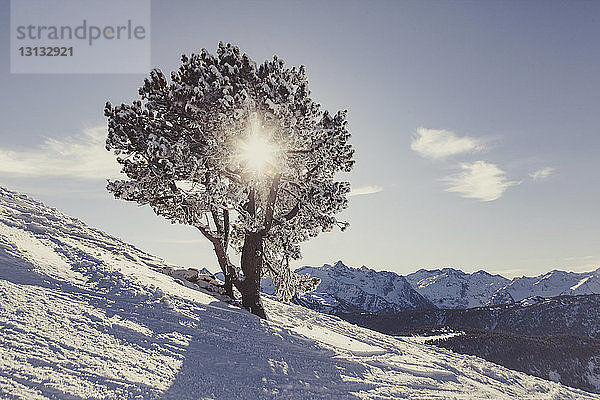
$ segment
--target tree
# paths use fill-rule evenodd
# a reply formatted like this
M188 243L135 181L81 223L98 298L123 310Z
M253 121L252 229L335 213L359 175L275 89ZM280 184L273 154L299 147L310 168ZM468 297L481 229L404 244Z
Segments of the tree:
M345 110L332 115L311 99L305 66L289 68L276 56L258 66L235 45L219 43L216 56L203 49L199 54L182 55L180 68L171 74L169 82L160 69L154 69L139 90L140 100L118 106L107 103L104 111L108 119L107 150L113 151L129 180L109 181L107 188L117 198L151 206L156 214L178 223L194 226L212 243L220 266L225 276L227 293L232 297L234 285L242 295L242 305L253 313L266 318L260 297L260 280L262 276L272 276L280 298L288 299L295 293L314 289L319 282L317 278L297 275L290 270L289 261L301 258L300 243L335 227L345 229L348 224L335 218L336 214L346 207L350 183L336 180L337 172L350 172L354 163ZM230 261L229 248L240 254L241 270Z

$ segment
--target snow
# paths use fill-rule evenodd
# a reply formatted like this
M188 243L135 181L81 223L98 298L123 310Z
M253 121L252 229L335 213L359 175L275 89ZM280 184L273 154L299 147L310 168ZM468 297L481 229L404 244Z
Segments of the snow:
M30 199L0 188L0 381L0 398L15 399L338 399L600 399L600 396L565 387L559 384L515 372L471 356L459 355L446 350L374 332L304 308L264 299L270 321L261 320L201 289L183 286L160 270L169 267L175 272L181 269Z
M571 291L575 291L576 290L586 283L589 279L590 281L591 276L589 276L582 279L576 284L572 286L569 288Z
M552 381L559 382L561 378L561 375L557 372L552 370L548 372L549 378Z

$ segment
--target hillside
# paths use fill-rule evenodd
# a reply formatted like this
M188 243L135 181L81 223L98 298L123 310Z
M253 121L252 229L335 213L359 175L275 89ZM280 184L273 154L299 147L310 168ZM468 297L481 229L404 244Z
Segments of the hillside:
M600 340L585 338L569 335L564 335L549 337L531 337L495 331L468 331L463 334L436 339L425 342L456 351L462 354L469 354L477 356L515 370L538 376L548 377L552 380L571 386L594 392L600 393Z
M172 265L29 198L0 188L0 391L0 398L17 399L313 399L447 399L600 399L595 395L506 369L474 357L461 355L406 339L399 339L354 326L331 316L316 313L301 307L265 300L270 321L264 321L206 292L181 285L158 270Z
M529 336L575 335L593 338L600 338L600 295L583 295L579 296L563 296L547 299L541 298L525 299L520 302L503 305L465 309L410 310L394 314L381 315L364 313L340 315L347 320L380 332L396 335L408 333L416 329L427 327L440 327L444 326L459 329L494 330Z

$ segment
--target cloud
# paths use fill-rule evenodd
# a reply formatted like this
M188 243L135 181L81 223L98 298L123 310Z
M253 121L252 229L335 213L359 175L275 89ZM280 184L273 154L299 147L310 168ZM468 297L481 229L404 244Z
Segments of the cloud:
M463 137L457 137L452 131L429 129L421 127L416 129L416 134L411 143L411 149L424 157L436 160L440 160L450 156L465 153L474 153L484 149L484 145L480 139L465 136Z
M380 186L374 185L367 185L369 186L364 186L354 189L352 189L348 196L352 196L365 195L377 193L382 191L384 189Z
M587 255L589 256L582 256L566 257L562 260L568 261L572 261L586 259L591 259L596 258L596 257L592 255Z
M579 273L586 272L594 272L598 270L598 263L596 262L590 262L590 264L578 265L573 265L563 268L567 271Z
M510 278L516 277L519 276L524 276L527 271L523 269L519 268L508 268L506 269L493 269L489 271L492 274L498 274L505 277Z
M83 130L82 134L58 139L48 138L38 147L30 150L16 151L0 147L0 174L11 176L30 177L67 177L83 179L104 179L119 176L119 167L114 156L105 149L106 126Z
M551 167L548 167L541 169L532 172L528 175L535 181L542 181L547 179L555 172L555 168Z
M443 179L448 185L446 191L451 192L458 193L461 197L477 199L481 201L492 201L501 197L510 186L518 185L522 182L510 181L506 178L505 172L493 164L482 161L477 161L473 163L461 163L460 165L462 172L447 177Z

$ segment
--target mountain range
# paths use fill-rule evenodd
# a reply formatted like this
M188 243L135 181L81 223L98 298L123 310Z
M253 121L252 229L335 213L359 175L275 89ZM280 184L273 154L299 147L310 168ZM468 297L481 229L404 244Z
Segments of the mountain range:
M466 273L458 269L448 268L427 270L422 269L405 276L387 271L375 271L364 266L360 268L349 267L339 261L333 265L326 264L321 267L301 267L297 271L321 278L321 284L314 292L301 295L294 301L316 310L333 314L352 312L362 312L380 314L387 314L409 310L419 310L436 308L445 309L462 309L507 304L538 298L600 294L600 269L591 272L577 273L556 270L534 277L520 277L509 279L497 274L493 275L482 270L472 273Z

